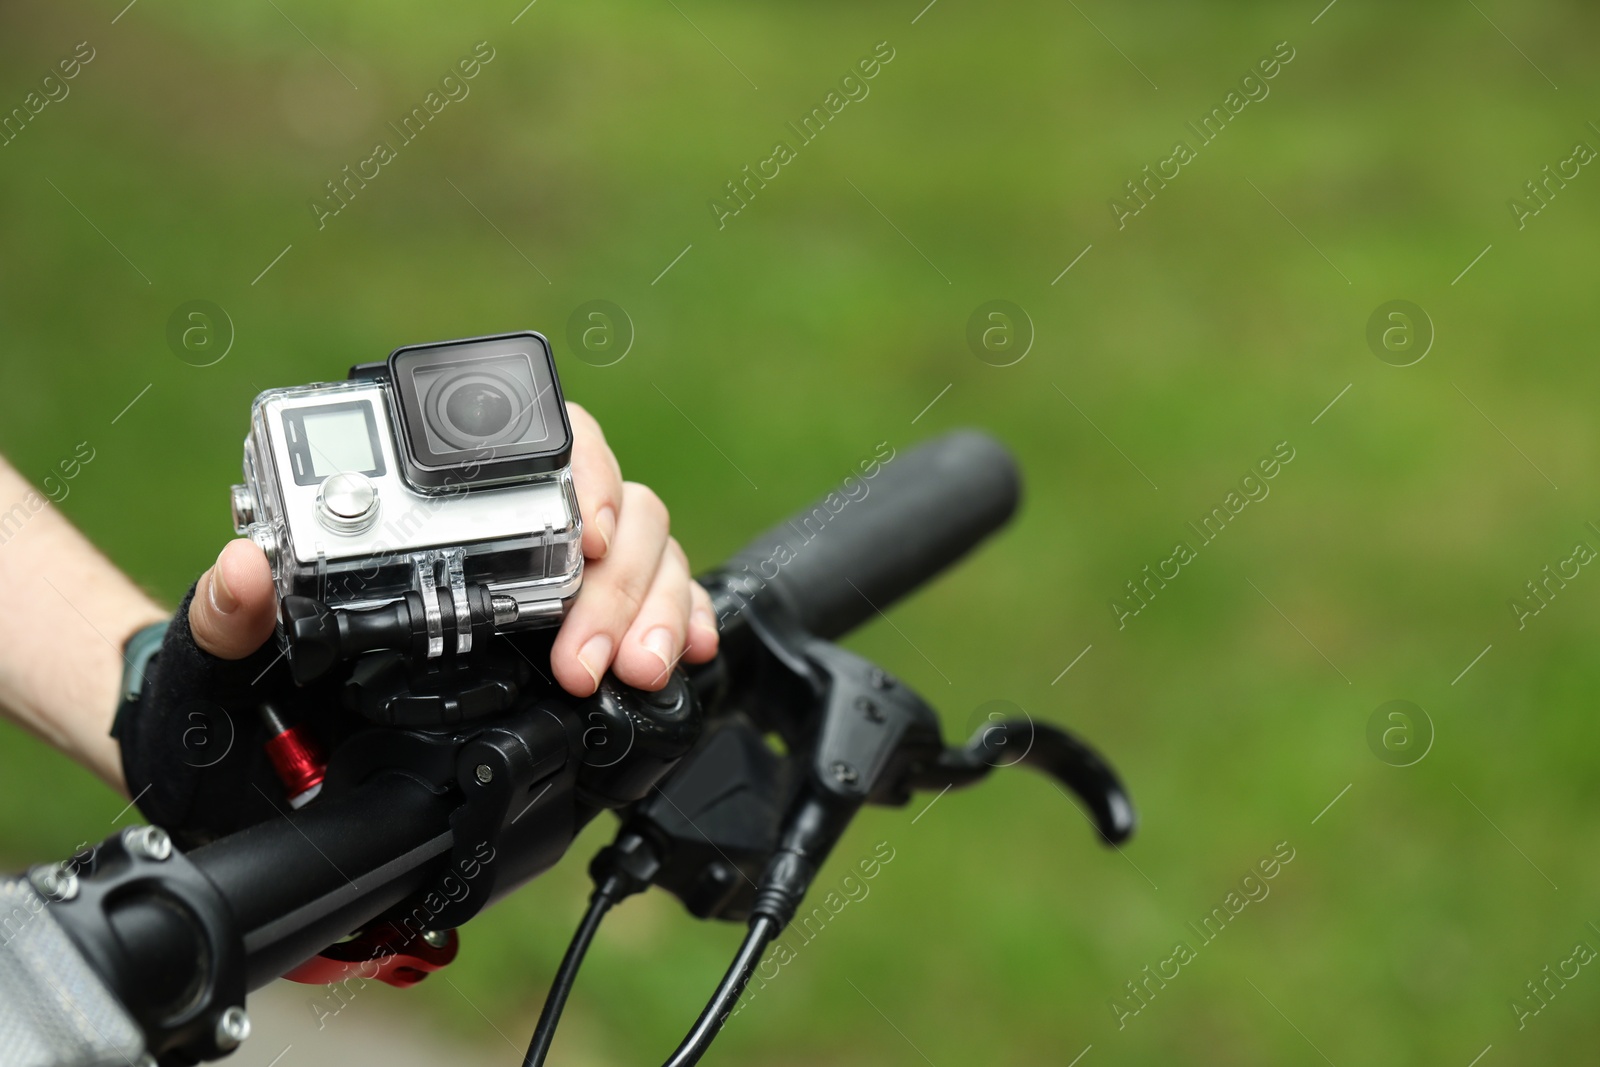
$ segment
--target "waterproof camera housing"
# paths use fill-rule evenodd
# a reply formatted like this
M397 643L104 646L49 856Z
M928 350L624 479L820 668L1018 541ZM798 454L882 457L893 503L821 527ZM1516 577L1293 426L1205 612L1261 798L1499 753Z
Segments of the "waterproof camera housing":
M266 551L281 600L280 634L301 681L320 673L335 660L380 647L410 651L423 660L466 651L491 633L559 624L582 582L581 520L570 469L572 435L550 346L540 333L526 332L398 348L385 363L357 365L346 381L267 390L256 397L244 450L244 483L232 488L234 527Z

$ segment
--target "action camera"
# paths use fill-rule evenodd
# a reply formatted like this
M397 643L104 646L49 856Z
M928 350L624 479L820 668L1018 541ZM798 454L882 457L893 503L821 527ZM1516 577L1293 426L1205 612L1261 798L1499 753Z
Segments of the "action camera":
M338 660L380 647L408 651L421 660L466 653L489 634L559 624L581 584L581 521L570 468L572 435L550 346L542 334L524 332L398 348L384 363L356 365L347 381L267 390L256 397L244 450L244 484L232 488L234 526L266 551L281 600L279 632L298 679L308 680Z

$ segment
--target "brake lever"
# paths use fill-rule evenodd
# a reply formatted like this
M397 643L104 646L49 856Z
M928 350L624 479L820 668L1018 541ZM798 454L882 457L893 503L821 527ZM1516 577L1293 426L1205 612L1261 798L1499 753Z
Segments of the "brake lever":
M1080 797L1104 843L1115 845L1131 836L1138 819L1117 774L1092 748L1062 728L1011 720L987 725L963 748L945 747L937 714L921 696L867 659L807 632L781 598L756 596L739 578L721 574L704 582L722 623L723 648L714 664L698 671L692 685L720 708L699 744L628 813L616 840L597 855L589 870L595 883L590 906L558 970L523 1065L540 1067L548 1053L561 1012L601 917L620 900L655 884L675 894L696 916L746 922L748 928L732 964L666 1067L693 1067L726 1022L768 945L792 922L821 868L855 816L866 805L903 806L918 789L941 790L974 784L996 767L1021 762L1050 776ZM768 747L773 735L782 740L781 752Z
M839 802L898 805L907 802L912 791L961 788L983 780L994 768L1023 764L1051 777L1078 797L1103 843L1114 846L1129 839L1138 825L1135 808L1117 773L1095 749L1066 729L1030 720L1007 720L982 726L963 749L944 746L937 715L921 696L870 662L845 649L802 632L789 620L767 614L751 619L770 652L822 699L823 708L810 761L813 782ZM841 825L854 816L853 810L837 820Z
M1053 725L1013 719L983 725L964 748L944 748L936 763L912 774L908 783L913 789L938 791L969 786L982 780L994 769L1021 764L1045 774L1070 790L1083 804L1099 836L1107 845L1118 845L1132 836L1138 821L1132 801L1116 773L1096 750L1068 731Z

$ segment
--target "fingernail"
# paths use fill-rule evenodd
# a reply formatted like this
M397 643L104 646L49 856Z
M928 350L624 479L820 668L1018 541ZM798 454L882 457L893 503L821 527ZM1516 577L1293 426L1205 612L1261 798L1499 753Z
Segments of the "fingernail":
M218 560L211 570L211 576L208 593L212 607L219 613L225 615L230 614L238 608L239 603L237 598L228 587L224 578L220 554Z
M608 553L616 531L617 519L615 509L608 505L599 510L596 516L595 525L602 539L606 553Z
M609 666L613 644L611 638L605 634L595 634L580 649L578 653L579 661L597 686L605 669Z
M664 627L656 627L649 631L641 641L642 646L660 659L665 668L671 668L676 654L675 641L670 631Z
M701 607L694 610L691 615L691 626L706 630L713 634L718 634L718 629L714 615L708 609Z

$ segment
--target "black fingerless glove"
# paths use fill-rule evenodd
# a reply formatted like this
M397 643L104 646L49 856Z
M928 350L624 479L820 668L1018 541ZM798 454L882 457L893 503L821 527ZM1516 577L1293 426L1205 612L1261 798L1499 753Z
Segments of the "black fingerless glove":
M230 662L199 649L189 627L189 607L196 590L192 586L170 621L159 651L144 669L138 697L122 706L112 731L120 745L127 786L146 819L166 830L180 846L188 849L288 812L286 791L264 749L270 733L260 710L265 701L322 730L335 727L344 716L338 709L336 693L330 685L295 687L276 640L244 659Z

